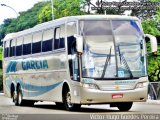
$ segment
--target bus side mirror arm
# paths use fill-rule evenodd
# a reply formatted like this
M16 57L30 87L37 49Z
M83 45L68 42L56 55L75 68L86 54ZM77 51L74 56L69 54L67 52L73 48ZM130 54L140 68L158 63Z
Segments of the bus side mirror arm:
M150 40L151 46L151 50L152 54L155 54L156 56L157 52L157 40L155 36L149 34L145 34L145 37L148 37Z
M78 53L82 54L83 52L83 37L79 35L74 35L74 36L76 39L76 48Z

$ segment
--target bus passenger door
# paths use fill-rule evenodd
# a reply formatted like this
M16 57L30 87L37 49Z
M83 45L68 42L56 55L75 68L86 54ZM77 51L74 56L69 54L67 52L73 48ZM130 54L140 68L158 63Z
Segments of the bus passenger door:
M72 97L71 101L74 103L79 103L80 101L80 86L79 81L80 83L80 77L79 62L78 56L76 48L76 38L74 36L78 33L77 26L77 22L68 22L67 25L67 32L66 30L67 36L67 41L68 57L69 69L71 82L72 86L71 84L72 89L71 92Z
M76 81L80 81L79 70L79 64L78 57L76 49L76 37L75 39L74 35L77 34L77 26L76 22L68 22L67 25L67 41L68 51L68 55L69 61L68 59L69 64L69 68L71 80Z
M80 81L79 71L79 67L78 56L76 50L76 44L73 44L72 48L71 46L71 63L72 67L71 65L72 73L72 80L76 81Z

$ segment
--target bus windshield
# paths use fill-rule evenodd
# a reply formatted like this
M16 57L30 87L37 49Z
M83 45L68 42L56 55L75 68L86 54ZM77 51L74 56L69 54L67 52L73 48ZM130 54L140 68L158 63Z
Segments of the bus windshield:
M82 57L82 73L83 77L97 78L106 79L127 78L131 79L132 78L146 76L146 56L144 44L144 38L143 33L139 24L138 21L130 20L102 20L98 21L92 20L87 20L83 21L80 21L80 33L84 38L84 51Z

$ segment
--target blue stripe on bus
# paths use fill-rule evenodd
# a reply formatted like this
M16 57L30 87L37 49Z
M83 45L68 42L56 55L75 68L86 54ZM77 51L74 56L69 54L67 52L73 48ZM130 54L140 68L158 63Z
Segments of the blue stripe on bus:
M54 89L59 86L62 82L63 81L56 83L52 85L46 86L36 86L29 84L24 84L24 86L28 86L24 89L26 90L23 90L23 95L27 97L33 97L41 95L49 91ZM27 92L28 91L30 92Z
M28 97L33 97L41 95L47 93L45 92L49 92L49 91L54 89L60 85L63 81L58 82L48 86L38 86L24 83L20 80L15 80L15 83L19 82L20 83L22 88L23 88L22 91L23 89L22 93L23 91L23 96ZM10 80L6 80L6 84L8 89L10 89L11 85L10 87L12 81Z
M139 32L141 32L140 28L139 27L135 21L134 20L130 20L130 24Z

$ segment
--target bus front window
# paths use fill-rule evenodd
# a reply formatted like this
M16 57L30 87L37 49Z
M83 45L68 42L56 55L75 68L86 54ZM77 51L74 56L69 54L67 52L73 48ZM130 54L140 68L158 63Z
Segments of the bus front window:
M144 41L143 33L137 21L129 20L128 21L124 20L113 20L112 23L115 41L116 51L117 55L118 71L118 77L138 77L145 76L146 74L146 65L145 60L146 60L145 56L143 43Z
M105 20L100 20L102 21L94 20L87 20L83 21L80 21L80 33L84 38L84 51L82 57L82 73L83 77L96 78L105 79L128 78L132 78L146 76L146 59L144 51L144 40L143 34L139 25L137 21L129 20L123 21L125 20L111 20L113 21Z
M116 73L116 67L115 54L114 43L111 26L110 21L81 21L80 26L80 31L84 38L85 42L84 49L84 53L82 56L82 73L83 77L88 77L101 78L103 73L103 71L105 71L104 77L113 78L115 77ZM104 68L105 64L107 64L106 69L104 70ZM106 59L109 58L111 59Z

